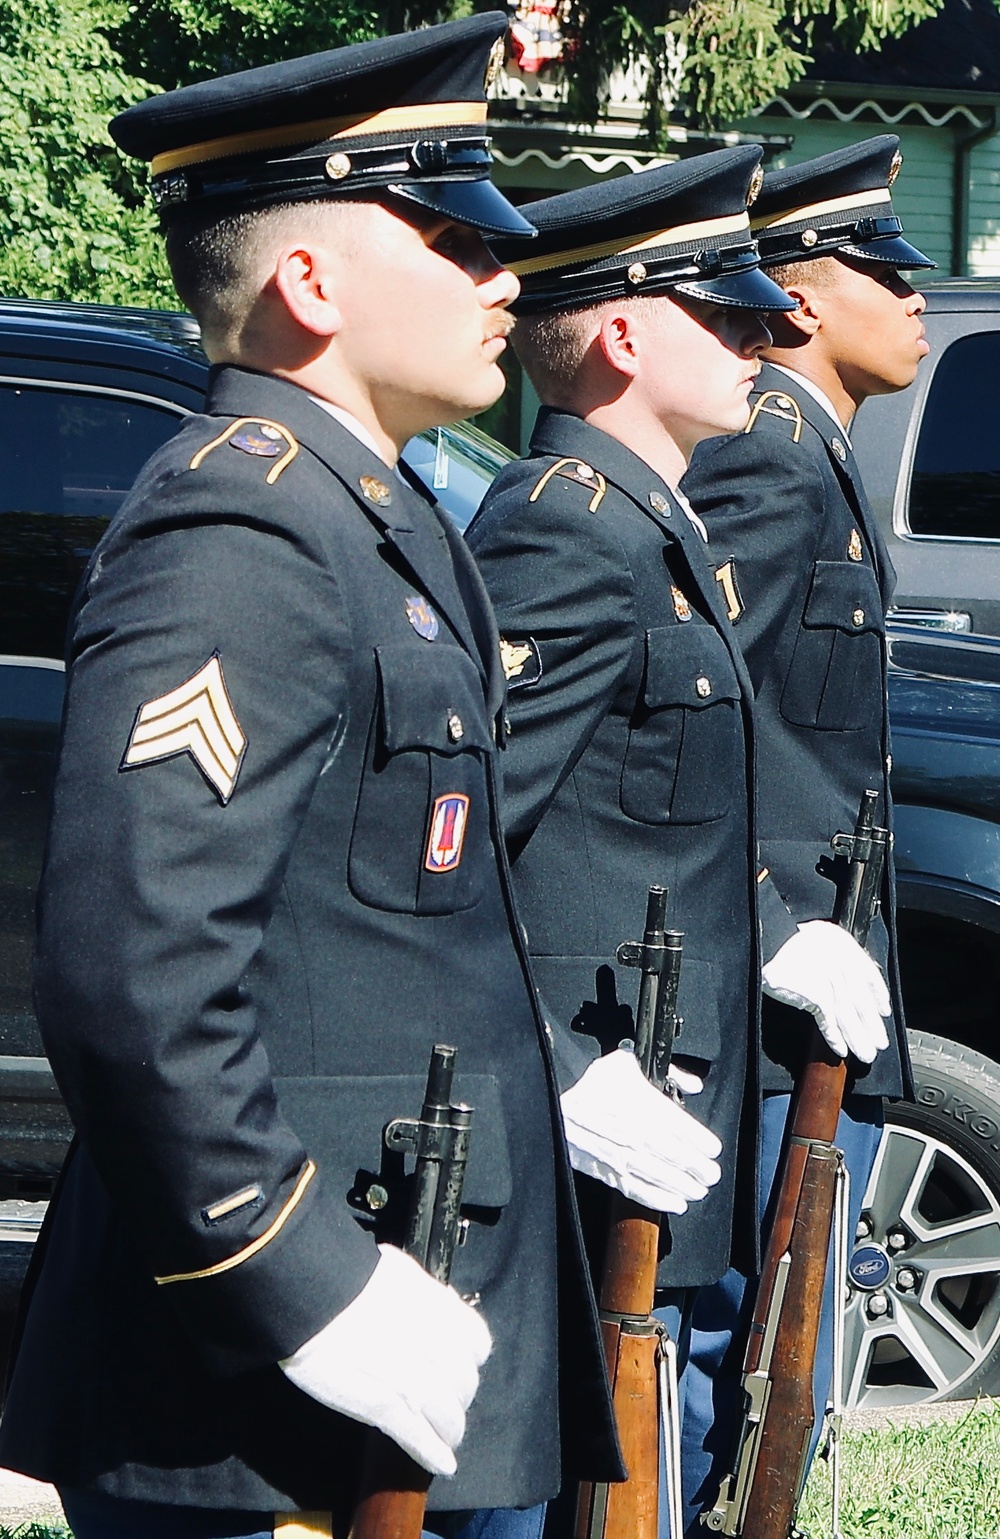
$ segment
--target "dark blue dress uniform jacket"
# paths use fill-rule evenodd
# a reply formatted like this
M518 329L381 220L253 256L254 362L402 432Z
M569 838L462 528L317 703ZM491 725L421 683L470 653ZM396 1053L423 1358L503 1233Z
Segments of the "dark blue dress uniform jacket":
M732 1248L734 1202L739 1210L737 1246L749 1244L756 1162L757 920L749 682L699 534L655 472L621 443L570 414L543 411L527 459L504 468L468 533L507 648L509 737L502 759L504 814L517 900L546 1014L556 1027L573 1023L576 1059L560 1063L565 1081L572 1082L593 1055L630 1034L639 975L614 963L619 942L641 937L648 884L667 885L669 923L685 932L680 998L684 1024L676 1049L706 1073L706 1087L689 1108L724 1140L723 1178L706 1199L669 1224L672 1248L660 1268L661 1286L711 1283L727 1269ZM795 930L775 896L775 919L782 939Z
M757 699L758 813L762 857L796 921L833 917L839 873L829 846L835 832L853 829L863 790L878 789L888 807L889 732L886 699L885 613L896 578L844 433L820 404L787 373L764 365L752 403L751 424L745 433L699 445L682 486L708 527L712 560L738 611L733 625L749 669ZM858 1093L896 1096L910 1085L894 945L893 884L886 879L882 909L871 930L869 949L889 979L895 1018L889 1045L870 1068L851 1060L851 1082ZM764 1000L764 1089L786 1091L803 1058L802 1015Z
M443 518L295 385L229 368L214 375L205 411L152 459L96 552L71 626L69 686L51 832L41 889L36 989L42 1036L80 1134L44 1242L4 1422L1 1462L59 1483L163 1502L254 1509L343 1509L356 1476L361 1428L308 1400L275 1367L355 1297L377 1262L373 1236L399 1240L406 1183L382 1155L381 1128L393 1115L418 1115L431 1044L444 1040L458 1047L457 1093L475 1106L467 1233L452 1275L460 1293L479 1296L495 1342L452 1480L434 1484L432 1507L533 1504L558 1489L561 1425L563 1472L618 1469L546 1038L528 981L495 815L495 717L504 693L494 621L470 556ZM209 664L200 695L179 707L177 691ZM375 1215L364 1197L376 1179L391 1195Z

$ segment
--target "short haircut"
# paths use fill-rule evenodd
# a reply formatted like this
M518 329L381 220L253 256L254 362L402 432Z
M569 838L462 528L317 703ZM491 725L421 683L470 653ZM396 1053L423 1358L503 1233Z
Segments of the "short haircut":
M662 293L605 302L582 308L519 317L511 339L518 358L543 403L558 407L567 406L571 403L578 374L591 347L600 330L602 318L609 309L623 309L634 312L670 296Z
M764 265L765 274L786 291L801 285L809 285L816 288L829 288L836 278L836 256L832 255L808 260L801 260L772 266Z
M205 348L210 357L239 358L243 332L272 272L276 254L283 241L298 236L351 242L356 221L351 217L358 203L328 199L309 202L287 202L268 208L220 215L202 214L178 220L168 228L166 242L168 260L179 298L200 323Z

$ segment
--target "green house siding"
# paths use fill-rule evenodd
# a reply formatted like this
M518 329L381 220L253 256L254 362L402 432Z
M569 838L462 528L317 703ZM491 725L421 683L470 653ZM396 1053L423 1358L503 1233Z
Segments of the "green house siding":
M968 273L978 276L990 276L1000 274L1000 135L995 135L973 150L970 183L969 252Z

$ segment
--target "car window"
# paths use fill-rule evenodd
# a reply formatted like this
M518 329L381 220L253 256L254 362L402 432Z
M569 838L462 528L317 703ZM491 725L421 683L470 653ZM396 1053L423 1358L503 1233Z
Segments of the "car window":
M60 663L36 658L0 655L0 1054L38 1051L30 993L34 898L39 876L49 809L64 688L64 673Z
M1000 331L987 331L957 339L945 352L934 371L920 429L909 496L909 530L914 535L1000 541L1000 381Z
M0 653L55 658L63 657L66 623L72 597L90 554L145 460L178 429L179 411L122 395L0 382L0 412L5 425L4 475L0 480Z
M410 440L403 449L402 457L438 500L460 532L464 532L477 511L486 491L499 470L514 456L509 450L470 424L461 424L448 428L432 429Z

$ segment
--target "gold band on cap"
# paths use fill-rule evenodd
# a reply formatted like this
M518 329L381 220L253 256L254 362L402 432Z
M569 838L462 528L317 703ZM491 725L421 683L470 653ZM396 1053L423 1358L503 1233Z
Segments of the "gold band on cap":
M749 233L749 218L745 210L738 214L657 231L638 237L627 237L588 246L509 263L509 269L519 276L606 258L617 255L625 255L662 246L677 245L740 232Z
M888 187L847 195L817 203L798 207L780 214L759 216L750 221L750 227L753 232L772 229L803 220L813 221L820 216L853 210L891 202L891 195Z
M388 108L370 115L355 115L292 124L214 139L157 155L151 162L151 174L155 176L189 166L235 156L346 137L463 126L476 127L486 123L487 107L486 102L454 102Z

